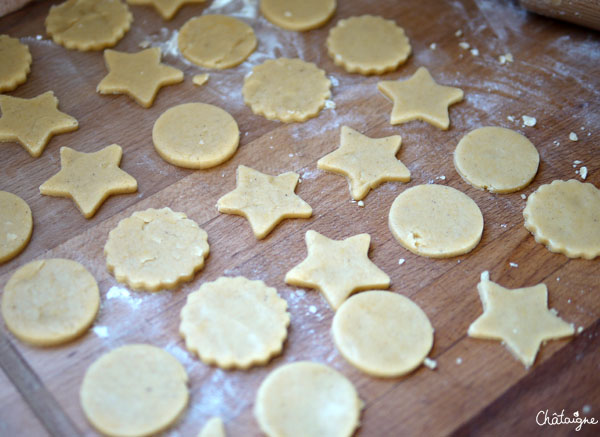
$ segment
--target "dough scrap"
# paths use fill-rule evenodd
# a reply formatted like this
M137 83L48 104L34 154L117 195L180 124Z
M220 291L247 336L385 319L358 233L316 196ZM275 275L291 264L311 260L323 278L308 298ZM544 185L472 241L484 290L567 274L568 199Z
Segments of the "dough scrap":
M276 25L284 29L294 31L304 31L319 28L329 21L335 12L336 8L336 0L260 0L260 11L267 20Z
M203 85L208 81L210 76L208 73L203 73L205 74L194 75L192 80L194 85L198 86L202 86Z
M286 273L285 280L287 284L310 288L315 288L321 291L332 308L337 309L354 292L378 288L388 288L390 284L390 278L367 257L370 244L370 234L360 234L341 240L333 240L326 237L313 230L308 230L305 236L308 254L306 259Z
M337 349L346 360L363 372L378 377L395 377L407 374L422 364L433 346L433 328L427 316L418 305L406 297L392 292L375 290L363 292L351 297L343 303L335 313L332 324L332 336Z
M392 233L402 246L418 255L434 258L446 258L468 253L479 243L482 235L484 222L482 214L476 203L467 195L451 187L433 184L426 184L409 188L399 195L392 204L389 215L389 227Z
M49 141L54 135L73 131L78 129L78 123L76 119L58 110L58 100L52 91L48 91L31 99L26 99L4 95L0 95L0 108L2 116L0 118L0 142L19 142L28 152L33 157L39 157Z
M25 82L31 68L32 58L28 46L22 43L16 38L12 38L7 35L0 35L0 52L2 60L0 63L0 92L5 92L13 90L19 85Z
M405 62L411 52L411 47L403 28L397 26L393 20L387 20L378 16L365 15L341 20L330 31L326 43L329 56L334 60L335 64L342 67L350 73L359 73L364 75L375 74L381 74L398 69L399 65Z
M548 293L546 285L542 283L535 286L516 289L507 289L489 280L489 272L482 272L481 279L477 286L483 307L483 314L468 327L468 335L474 338L496 340L502 341L514 356L522 362L526 367L530 367L534 362L541 344L548 340L566 337L574 334L574 326L564 321L547 308Z
M213 417L206 423L198 435L198 437L226 437L226 433L222 419L218 417Z
M160 88L164 86L183 82L184 75L181 70L165 65L161 63L161 48L155 47L135 53L126 53L108 49L104 51L104 58L109 72L97 86L97 91L101 94L125 94L129 96L146 109L151 106Z
M256 365L265 365L272 357L281 354L290 320L286 301L279 296L275 288L269 287L262 281L249 279L242 277L221 277L215 281L202 284L198 290L188 295L186 304L181 311L180 333L184 337L187 349L198 355L203 362L210 365L216 365L224 369L235 368L246 369Z
M359 425L362 403L352 383L345 376L328 366L313 362L302 361L284 365L273 371L265 378L258 390L255 403L254 413L261 429L268 437L284 436L289 437L350 437Z
M341 126L341 143L338 149L318 160L317 168L343 175L348 179L351 193L353 200L362 200L370 190L387 181L397 181L406 182L410 181L410 172L403 163L396 159L396 154L399 150L401 145L401 137L397 135L381 138L370 138L347 126Z
M127 173L119 168L122 155L122 148L115 143L99 151L91 153L79 152L67 147L61 147L60 151L61 167L60 171L42 184L39 189L41 194L51 196L71 198L85 218L91 218L107 198L112 195L132 193L137 191L137 181Z
M297 59L279 58L274 60L267 60L262 64L254 67L250 75L246 76L242 90L245 103L250 107L255 114L261 115L270 120L279 120L285 122L300 122L316 116L325 105L325 101L331 96L330 91L331 83L324 71L320 69L314 64Z
M153 6L155 10L159 12L163 19L167 20L171 20L184 4L193 3L203 3L207 0L126 0L131 5L149 5Z
M45 22L47 33L51 36L55 43L62 45L68 49L74 49L82 51L97 50L114 46L125 34L130 28L133 18L127 6L119 0L68 0L58 5L52 6Z
M19 197L11 193L4 191L0 191L0 263L3 263L17 256L29 243L33 228L32 212L27 203Z
M80 402L86 417L95 428L104 435L126 437L155 435L172 425L187 407L189 395L187 386L188 376L183 366L169 353L157 347L145 344L130 344L113 350L100 357L87 369L80 390Z
M100 298L98 286L93 276L80 264L74 261L65 259L48 259L30 262L19 268L11 277L5 287L2 299L2 315L8 329L20 340L37 346L51 346L65 343L83 334L93 322L99 310Z
M172 107L164 112L155 122L152 133L153 142L157 152L165 161L180 167L196 169L204 169L216 166L226 161L236 152L239 142L239 128L233 117L221 108L206 103L188 103Z
M173 212L169 207L159 209L150 209L134 212L131 216L120 221L116 228L110 231L104 250L109 270L119 282L125 283L135 290L157 291L164 288L170 289L182 282L191 280L196 272L204 266L204 260L209 254L208 234L182 212Z
M497 127L484 127L473 130L463 137L458 144L454 153L454 164L457 171L466 182L475 187L495 193L510 193L523 189L530 183L537 173L539 162L539 153L533 144L524 136L509 129Z
M179 32L178 43L179 50L185 58L201 67L219 69L226 69L239 65L254 51L257 45L257 40L253 30L249 25L233 17L213 14L194 17L183 25Z
M420 67L411 78L406 80L388 81L382 81L377 84L378 90L393 101L393 107L390 118L390 123L394 125L414 120L421 120L446 131L450 124L448 112L448 107L453 104L462 101L464 94L461 89L447 86L438 85L425 67Z
M300 176L292 171L276 176L271 176L240 164L237 169L237 188L218 199L217 206L219 212L223 213L240 215L247 218L257 239L261 239L267 236L282 220L292 218L309 218L312 214L312 208L294 192Z
M572 258L578 258L593 259L600 254L600 190L590 183L582 183L576 180L563 181L557 179L550 184L542 185L528 197L526 206L523 212L525 226L533 235L538 243L544 244L550 251L560 253Z

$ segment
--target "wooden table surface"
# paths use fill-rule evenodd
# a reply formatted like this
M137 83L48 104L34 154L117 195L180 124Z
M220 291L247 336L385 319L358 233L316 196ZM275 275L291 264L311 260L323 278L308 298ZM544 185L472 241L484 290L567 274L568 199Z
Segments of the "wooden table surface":
M568 258L548 251L523 226L524 195L556 179L580 179L572 162L579 159L588 169L587 181L600 187L600 38L598 33L523 12L515 2L483 0L339 1L337 13L324 28L300 34L276 28L258 14L256 0L214 0L203 5L187 5L168 23L149 7L131 7L135 22L115 49L136 52L144 41L163 49L164 62L185 71L185 82L161 89L152 108L144 109L125 96L100 96L94 89L106 73L102 53L69 51L53 43L44 32L44 19L53 1L39 1L0 20L0 31L28 43L34 59L29 79L9 95L30 98L52 89L60 100L60 109L79 119L79 131L54 137L37 160L15 143L0 144L0 189L15 193L27 201L33 212L35 231L25 252L0 267L0 289L16 269L34 259L62 257L78 260L97 278L103 303L94 327L80 339L58 348L36 348L24 345L0 327L0 362L6 375L0 376L0 435L95 435L80 409L78 392L85 370L99 356L120 345L144 341L166 349L179 359L189 372L191 397L188 411L167 435L192 437L211 416L221 415L231 436L260 435L252 410L256 389L268 373L285 363L308 359L334 366L354 383L365 404L357 436L533 434L554 435L575 433L573 425L539 427L534 420L540 410L600 418L600 261ZM333 312L318 292L285 285L284 274L306 256L304 233L311 228L337 240L367 231L372 237L370 258L392 278L391 292L406 294L424 309L435 329L435 343L430 355L439 365L434 371L423 366L404 379L371 378L349 365L336 351L329 333ZM225 371L205 365L187 352L178 333L179 313L189 292L223 275L261 279L278 290L290 305L291 325L283 354L268 365L245 371ZM391 103L375 89L380 77L349 74L332 62L323 46L329 30L339 19L368 12L393 19L407 31L414 52L405 64L382 79L408 78L419 66L426 66L440 84L463 88L466 99L450 108L451 128L445 132L419 121L392 127L389 123ZM108 274L102 250L109 231L136 210L166 206L185 213L208 232L211 252L204 269L190 282L173 291L153 293L130 291ZM481 242L470 254L441 261L419 257L401 248L386 227L390 203L406 188L429 182L452 186L471 196L483 211L485 226ZM566 320L584 329L579 335L543 346L533 367L527 371L499 342L470 339L466 328L482 311L476 287L481 271L489 269L492 280L512 289L544 282L549 287L549 303ZM172 105L198 101L216 104L231 113L239 124L242 142L231 160L211 170L193 171L170 166L156 154L150 135L156 118ZM306 123L282 124L253 114L240 97L243 78L253 66L282 55L314 62L333 77L332 100L337 104ZM536 178L524 191L498 196L472 188L454 170L451 156L460 138L472 129L488 125L508 127L526 135L537 147L542 161ZM110 197L91 220L85 220L70 200L39 195L39 185L59 170L59 150L62 145L90 153L113 143L123 146L122 168L138 180L139 193ZM216 200L235 187L235 170L240 163L273 175L293 170L303 177L296 192L314 208L311 219L283 221L265 240L256 241L245 218L217 213ZM400 158L413 173L410 184L386 183L368 194L363 208L351 202L346 179L316 169L316 160L338 147L340 126L347 125L372 137L402 135ZM176 51L177 30L191 17L203 13L228 13L253 25L259 41L258 50L238 68L212 72L208 84L195 88L190 78L204 70L185 61ZM523 114L537 118L536 127L524 127L519 120ZM515 62L501 66L497 56L512 52ZM477 57L458 46L461 40L480 50ZM586 425L577 435L599 433L598 425ZM569 132L577 132L579 142L568 141Z

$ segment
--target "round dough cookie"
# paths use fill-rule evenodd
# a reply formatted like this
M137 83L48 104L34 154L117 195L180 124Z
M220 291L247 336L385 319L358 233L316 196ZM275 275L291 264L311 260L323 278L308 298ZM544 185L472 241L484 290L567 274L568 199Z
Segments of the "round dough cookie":
M32 57L27 45L20 43L18 39L9 37L8 35L0 35L0 51L3 60L0 64L0 93L10 91L14 89L19 85L25 82L32 62Z
M294 31L304 31L314 29L322 26L332 17L336 9L336 0L260 0L260 9L265 18L274 24L284 29Z
M5 262L15 257L26 247L30 240L32 233L33 225L31 209L26 202L19 197L9 192L0 191L0 263Z
M289 437L350 437L358 426L362 404L352 383L340 373L326 365L304 361L284 365L269 374L258 389L255 405L254 413L261 429L268 437L284 436Z
M434 258L442 258L451 257L470 252L480 241L483 230L483 216L477 204L467 195L453 188L447 186L431 184L414 186L406 190L395 199L389 212L389 226L393 235L405 248L418 255Z
M397 377L411 372L423 362L433 346L433 329L427 316L418 305L406 297L392 292L376 290L359 293L345 301L335 313L332 324L332 333L334 342L341 355L353 365L362 371L377 377Z
M254 67L250 75L246 76L242 90L245 103L251 108L253 112L272 120L276 119L285 122L299 122L316 116L324 106L327 99L331 96L330 91L331 83L324 71L318 68L315 64L306 62L299 59L278 58L274 60L267 60L262 64Z
M523 189L530 183L537 173L539 162L539 154L534 145L524 136L509 129L497 127L483 127L470 132L461 139L456 148L454 155L454 164L457 171L465 181L475 187L497 193L510 193Z
M197 65L207 68L222 69L230 68L240 64L254 51L257 45L257 39L251 27L245 23L232 17L223 15L205 15L198 17L194 17L184 24L180 30L178 38L178 44L179 50L185 58Z
M265 365L272 357L281 353L290 320L286 301L279 297L275 288L267 287L264 282L240 277L231 278L222 277L213 282L204 283L198 290L188 295L187 302L181 312L180 334L184 337L187 349L197 354L203 362L223 368L238 368L245 369L255 365Z
M411 47L403 29L394 22L377 16L365 15L338 21L337 25L331 29L326 42L328 52L336 64L351 73L359 73L364 75L373 74L380 74L394 70L407 59L411 52Z
M163 288L173 288L181 282L192 280L195 272L201 269L209 252L207 233L183 213L172 211L169 207L159 209L149 209L133 213L131 217L122 220L109 234L104 250L108 268L115 276L118 281L125 283L134 289L152 291L156 291Z
M526 227L534 236L536 241L545 245L550 251L561 253L572 258L578 258L593 259L600 254L600 190L590 183L582 183L576 180L563 181L557 179L550 184L542 185L528 197L526 206L523 212Z
M100 50L106 47L112 47L121 39L130 28L133 17L126 4L118 0L68 0L59 5L51 7L45 23L47 32L57 44L62 45L68 49L74 49L82 51L95 50Z
M99 290L95 279L82 265L74 261L65 259L48 259L30 262L18 269L11 277L5 287L2 299L2 315L9 330L22 341L39 346L50 346L65 343L79 336L89 328L98 313L100 302Z
M188 103L173 107L164 112L155 122L152 133L153 142L157 152L165 161L180 167L196 169L204 169L216 166L226 161L236 152L239 142L239 128L233 117L221 108L206 103Z
M154 435L164 430L176 421L187 406L189 396L187 386L188 378L184 367L169 353L157 347L144 344L133 344L120 347L107 353L95 361L86 371L80 391L81 406L87 418L94 427L104 435L128 437Z

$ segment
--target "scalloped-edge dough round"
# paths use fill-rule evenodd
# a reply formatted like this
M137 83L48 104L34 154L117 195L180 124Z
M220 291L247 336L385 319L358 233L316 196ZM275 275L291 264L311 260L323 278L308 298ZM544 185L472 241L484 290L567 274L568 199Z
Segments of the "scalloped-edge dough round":
M0 264L5 262L15 257L26 247L30 240L33 228L32 212L28 204L21 198L9 192L4 191L0 191Z
M294 31L304 31L314 29L322 26L332 17L336 9L336 0L260 0L260 10L263 15L268 21L284 29Z
M2 62L0 62L0 93L14 90L19 85L25 82L29 73L31 68L32 58L29 48L26 44L22 44L17 38L12 38L7 35L0 35L0 53L2 53Z
M583 183L573 179L568 181L556 180L549 184L542 185L528 197L526 206L523 212L525 226L533 235L538 243L544 244L550 251L560 253L572 258L578 258L593 259L600 254L600 190L590 183Z
M287 335L287 328L290 322L286 301L279 296L275 288L269 287L261 280L252 280L242 277L221 277L215 281L202 284L198 290L188 295L187 302L181 311L180 333L184 337L187 349L198 355L203 362L223 368L235 368L246 369L255 365L264 365L274 356L280 354Z

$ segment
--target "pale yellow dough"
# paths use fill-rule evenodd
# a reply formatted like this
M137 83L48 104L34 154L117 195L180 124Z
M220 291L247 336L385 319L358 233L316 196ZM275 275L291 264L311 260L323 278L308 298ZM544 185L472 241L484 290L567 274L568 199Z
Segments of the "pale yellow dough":
M56 43L62 45L68 49L74 49L82 51L97 50L114 46L125 34L130 28L133 17L127 6L119 0L68 0L58 5L52 6L46 19L46 31Z
M0 191L0 263L3 263L17 256L29 243L33 228L32 212L27 203L19 197L11 193L4 191Z
M99 290L95 279L80 263L65 259L47 259L30 262L19 268L11 277L5 287L2 299L2 315L8 329L20 340L37 346L51 346L65 343L83 334L93 322L99 310L100 300Z
M183 366L169 353L157 347L145 344L132 344L117 348L100 357L86 371L80 391L81 405L88 420L98 431L105 435L119 437L135 437L155 435L172 425L187 407L189 395L187 386L188 376Z
M131 5L152 5L166 21L172 19L179 10L184 4L193 3L203 3L207 0L126 0Z
M257 39L251 27L245 23L233 17L222 15L204 15L191 19L183 25L179 33L178 40L179 50L185 58L194 63L205 68L224 69L233 67L243 62L255 49L257 45Z
M377 377L397 377L413 371L424 361L433 346L433 328L427 316L416 303L401 295L386 291L367 291L351 297L343 303L335 313L332 324L332 334L335 345L341 355L353 365L364 372Z
M262 431L269 437L350 437L359 425L362 403L353 385L345 376L328 366L313 362L301 361L282 366L270 373L262 383L258 390L255 403L254 413Z
M0 59L3 59L0 63L0 92L5 92L13 90L19 85L25 82L30 70L32 59L28 46L19 42L17 38L12 38L7 35L0 35Z
M294 31L304 31L314 29L322 26L332 17L336 9L336 0L260 0L260 9L265 18L274 24L284 29Z
M550 251L561 253L572 258L578 258L593 259L600 254L600 190L590 183L582 183L576 180L563 181L555 180L550 184L542 185L528 197L526 206L523 212L526 227L534 236L536 241L545 245Z
M395 22L378 16L365 15L358 17L352 17L340 20L330 31L326 43L328 52L337 66L341 66L350 73L371 74L381 74L394 70L407 59L411 52L411 47L403 29L397 26Z
M205 424L201 431L198 435L198 437L226 437L226 434L223 422L220 417L213 417Z
M204 266L204 260L209 254L208 234L182 212L173 212L169 207L159 209L150 209L135 212L129 217L120 221L116 228L110 231L104 250L108 268L119 282L125 283L134 289L155 291L165 288L173 288L182 282L191 280L196 272Z
M195 86L201 86L203 85L208 81L210 76L208 73L204 73L204 74L195 75L192 80Z
M397 197L393 203L389 215L389 226L393 235L405 248L418 255L434 258L442 258L451 257L470 252L480 241L484 225L482 213L476 203L465 194L453 188L441 185L429 184L412 187L406 190Z
M458 144L454 153L454 164L457 171L465 181L475 187L497 193L511 193L526 187L536 175L539 163L539 154L536 148L526 137L509 129L497 127L483 127L470 132L462 138Z
M232 116L221 108L206 103L187 103L170 108L161 115L154 124L152 135L155 148L158 153L165 161L180 167L196 169L204 169L216 166L226 161L236 152L239 142L239 128Z
M300 122L316 116L324 106L327 99L331 96L330 91L331 83L324 71L320 69L314 64L297 59L280 58L273 60L267 60L262 64L254 67L250 75L246 76L242 90L245 103L251 108L253 112L271 120L275 119L285 122Z

